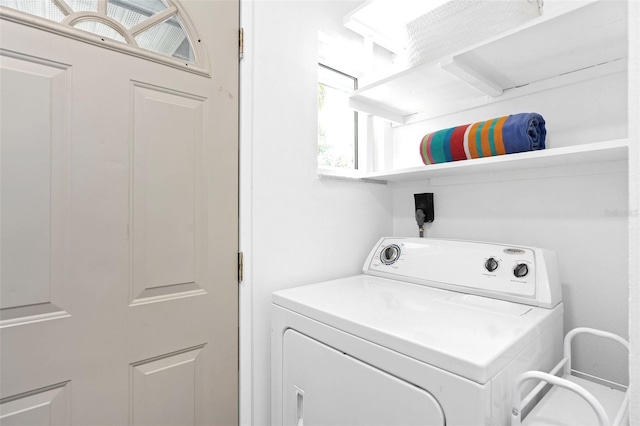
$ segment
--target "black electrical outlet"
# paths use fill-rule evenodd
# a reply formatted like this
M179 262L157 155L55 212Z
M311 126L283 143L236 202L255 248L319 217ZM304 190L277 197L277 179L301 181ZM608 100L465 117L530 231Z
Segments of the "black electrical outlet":
M434 202L433 193L424 193L420 194L414 194L415 206L416 212L421 209L425 217L424 220L425 223L430 223L434 221Z

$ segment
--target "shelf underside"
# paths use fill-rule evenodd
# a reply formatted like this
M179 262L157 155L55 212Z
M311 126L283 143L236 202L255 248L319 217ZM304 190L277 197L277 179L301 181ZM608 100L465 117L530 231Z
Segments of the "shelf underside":
M350 99L351 106L361 111L380 116L396 123L405 124L412 120L412 115L418 115L420 119L439 116L526 93L610 73L626 70L627 44L627 4L623 1L608 1L598 0L554 16L543 16L505 34L437 61L424 64L387 78L356 91Z

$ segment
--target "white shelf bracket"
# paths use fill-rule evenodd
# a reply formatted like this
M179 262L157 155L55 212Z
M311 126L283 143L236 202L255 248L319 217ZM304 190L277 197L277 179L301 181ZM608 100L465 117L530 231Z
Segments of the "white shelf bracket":
M371 103L358 99L354 97L349 97L349 107L359 111L378 116L387 120L401 125L405 123L405 117L402 113L394 111L389 110Z
M461 80L492 97L496 97L503 94L503 89L498 85L469 67L456 60L453 56L440 62L440 68L448 72Z

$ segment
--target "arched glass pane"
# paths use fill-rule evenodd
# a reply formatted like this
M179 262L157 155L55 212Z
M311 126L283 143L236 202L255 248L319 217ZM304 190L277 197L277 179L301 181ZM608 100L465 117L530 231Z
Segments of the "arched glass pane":
M119 22L128 29L141 22L153 15L168 8L165 2L161 0L108 0L107 11L107 15Z
M155 52L185 62L195 64L195 53L184 26L173 5L173 0L0 0L0 6L16 9L31 15L39 16L64 25L70 25L81 30L124 43L134 37L138 45L141 49ZM134 36L130 30L135 26L139 28L146 28L145 21L155 22L152 17L158 13L172 11L161 16L171 16L162 22L158 23ZM65 24L65 10L72 14L70 22L77 22ZM106 15L104 8L106 2ZM102 14L105 19L100 18Z
M92 21L82 21L74 25L75 27L94 34L121 42L126 43L125 38L117 31L107 25L100 22Z
M162 22L139 34L135 37L136 41L140 47L182 60L190 62L194 62L194 54L186 33L183 28L178 17L175 16L163 22Z
M65 0L75 12L84 11L97 12L97 8L98 0Z
M0 5L21 11L29 14L41 17L57 22L61 22L65 16L60 10L51 0L0 0Z

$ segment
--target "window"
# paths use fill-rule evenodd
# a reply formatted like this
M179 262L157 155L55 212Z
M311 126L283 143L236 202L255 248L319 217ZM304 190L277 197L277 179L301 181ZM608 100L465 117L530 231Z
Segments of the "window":
M179 9L173 0L0 0L0 11L4 14L10 9L44 18L64 26L71 27L100 36L103 40L108 39L132 46L143 51L155 52L186 66L203 64L198 61Z
M349 75L319 63L318 70L318 165L322 167L328 167L358 169L358 113L349 107L348 100L350 93L357 89L357 79Z

